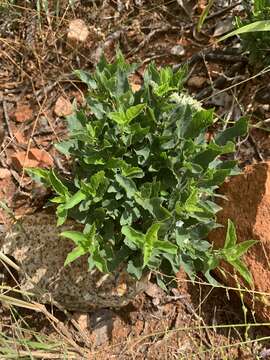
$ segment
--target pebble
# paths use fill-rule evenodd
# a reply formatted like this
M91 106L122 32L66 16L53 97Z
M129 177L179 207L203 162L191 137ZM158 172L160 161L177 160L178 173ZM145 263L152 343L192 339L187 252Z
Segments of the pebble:
M175 46L171 48L170 52L172 55L179 56L183 56L185 53L185 48L184 50L183 46L179 45L175 45Z
M187 83L188 86L191 87L199 89L202 88L207 79L205 77L201 76L194 76L190 78Z

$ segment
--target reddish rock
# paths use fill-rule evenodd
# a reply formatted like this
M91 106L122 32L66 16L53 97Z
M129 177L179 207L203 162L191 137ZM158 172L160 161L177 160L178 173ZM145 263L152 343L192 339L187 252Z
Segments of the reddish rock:
M29 105L27 104L18 104L15 111L12 115L12 118L18 122L25 122L31 120L33 117L33 111Z
M57 100L55 104L54 111L57 116L62 117L70 115L73 111L72 105L70 101L64 97L62 96L60 96Z
M259 241L243 257L243 258L253 277L254 284L253 285L254 290L263 294L245 294L244 298L247 303L254 308L256 316L265 321L270 321L270 162L256 164L251 166L247 166L243 174L233 177L221 187L220 192L227 197L228 201L222 200L218 203L224 208L217 214L217 220L225 227L217 229L210 234L209 238L216 248L223 247L225 237L227 221L229 217L234 223L237 231L238 242L254 239ZM223 267L226 271L226 279L223 279L226 284L233 287L237 286L237 282L243 286L243 280L239 277L236 282L234 276L228 276L234 273L232 268L228 264L223 264Z
M15 169L19 171L24 167L52 167L53 163L53 160L49 153L44 150L43 150L35 148L29 150L28 157L26 157L26 152L24 151L17 152L13 154L11 158L12 164Z

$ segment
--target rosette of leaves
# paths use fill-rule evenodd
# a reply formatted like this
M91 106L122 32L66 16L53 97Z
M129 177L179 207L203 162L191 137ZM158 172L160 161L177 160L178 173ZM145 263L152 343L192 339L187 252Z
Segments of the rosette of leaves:
M97 268L104 273L114 271L121 263L126 264L127 271L139 279L144 271L158 270L164 273L177 273L181 265L192 278L198 270L211 279L209 271L218 265L219 260L226 255L223 250L214 250L206 239L210 230L216 227L215 214L220 209L215 202L215 191L229 175L237 174L236 161L222 160L221 155L233 153L235 149L233 139L247 132L247 122L243 117L231 127L218 133L212 140L207 140L207 128L215 122L213 109L204 110L199 103L184 92L183 85L186 73L183 68L175 72L169 67L158 70L154 64L150 64L145 71L142 86L137 92L132 91L129 79L137 67L126 63L121 53L117 54L116 62L110 64L102 57L93 75L77 70L76 75L88 86L87 105L68 116L69 138L56 145L58 150L69 157L72 164L71 175L64 177L52 170L33 169L29 172L51 187L57 195L50 201L57 205L58 226L63 224L68 217L84 225L83 232L65 231L62 235L73 240L76 246L66 259L66 265L85 253L89 255L89 269Z

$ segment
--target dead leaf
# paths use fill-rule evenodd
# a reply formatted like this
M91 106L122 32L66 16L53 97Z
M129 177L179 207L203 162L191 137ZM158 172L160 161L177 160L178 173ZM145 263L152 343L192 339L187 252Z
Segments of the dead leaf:
M49 153L47 151L36 148L30 149L28 156L27 158L26 156L26 151L21 151L14 153L11 157L11 162L13 166L16 170L21 171L23 167L51 167L53 164L53 160Z
M60 117L64 117L69 115L73 112L73 108L71 103L69 100L62 96L60 96L57 100L55 104L54 111L56 115Z
M15 111L11 116L15 121L20 122L25 122L31 120L33 117L33 111L31 107L27 104L17 104L16 110Z
M44 165L45 167L49 167L53 166L53 160L50 154L46 151L42 149L35 148L31 148L29 152L29 156L30 160L32 158L36 160L40 163L40 166Z

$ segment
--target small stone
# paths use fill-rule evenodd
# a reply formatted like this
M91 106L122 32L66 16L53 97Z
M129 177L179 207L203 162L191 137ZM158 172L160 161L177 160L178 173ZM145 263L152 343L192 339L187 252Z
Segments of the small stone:
M183 56L185 53L185 48L184 50L183 46L179 45L175 45L175 46L171 48L170 52L172 55L179 56Z
M83 20L79 19L76 19L69 22L69 28L67 36L68 40L78 42L82 42L82 43L86 41L89 34L89 31L87 26Z
M55 104L54 111L56 115L60 117L64 117L69 115L72 114L73 110L73 108L71 103L69 100L62 96L60 96L57 100Z
M90 319L91 328L92 332L91 337L93 337L94 342L95 346L99 346L108 342L109 340L109 333L110 335L113 329L113 315L114 315L112 311L108 309L101 309L103 310L98 310L94 313L92 315Z
M227 17L224 21L218 22L215 28L213 36L216 37L220 36L227 33L233 29L234 28L233 21L234 18L232 17Z
M20 122L25 122L33 119L33 111L29 105L27 104L18 104L15 111L11 116L15 121Z
M207 79L205 77L199 76L194 76L190 78L187 83L188 86L191 87L199 89L202 88Z
M229 109L232 103L233 99L233 97L227 92L223 91L222 93L218 93L217 95L212 96L210 100L211 104L215 105L216 106L221 106L225 108L225 109Z

